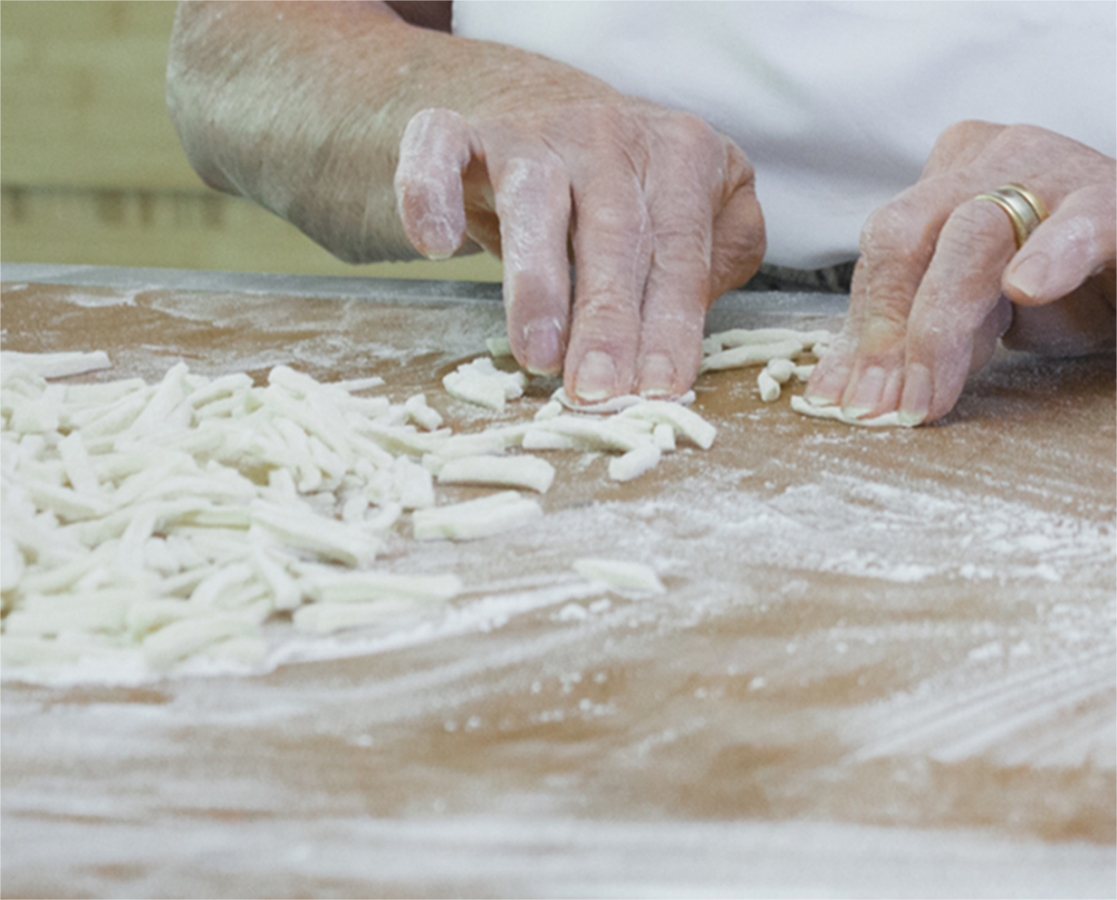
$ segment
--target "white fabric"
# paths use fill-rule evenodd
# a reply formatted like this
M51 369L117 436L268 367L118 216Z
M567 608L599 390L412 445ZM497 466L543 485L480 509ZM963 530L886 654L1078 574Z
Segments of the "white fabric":
M916 180L937 137L948 125L967 119L1042 125L1116 156L1117 100L1117 3L1095 2L500 2L458 0L454 4L455 34L505 43L561 60L603 79L621 91L698 114L743 147L757 171L757 191L768 225L768 263L814 269L856 257L859 232L867 214Z

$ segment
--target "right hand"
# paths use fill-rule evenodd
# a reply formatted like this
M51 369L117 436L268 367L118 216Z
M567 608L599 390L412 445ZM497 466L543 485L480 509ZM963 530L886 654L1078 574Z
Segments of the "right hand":
M447 258L470 240L503 258L507 331L515 358L530 371L554 375L563 370L566 391L586 403L636 391L650 397L676 397L688 390L697 374L706 309L724 291L742 285L756 272L765 251L764 222L754 191L753 169L741 149L697 118L620 94L566 102L533 98L526 91L514 110L466 117L448 109L427 109L413 115L403 135L395 181L398 210L405 232L418 251L431 258ZM577 276L571 299L571 261Z

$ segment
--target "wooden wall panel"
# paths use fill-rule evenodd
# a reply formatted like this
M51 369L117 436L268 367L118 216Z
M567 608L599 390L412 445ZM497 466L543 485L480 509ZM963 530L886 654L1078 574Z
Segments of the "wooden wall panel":
M0 247L4 261L72 263L493 281L501 279L500 262L486 255L438 263L421 261L354 267L340 262L289 225L252 204L206 189L187 163L164 107L164 73L175 4L166 0L62 0L58 2L2 1L0 7Z

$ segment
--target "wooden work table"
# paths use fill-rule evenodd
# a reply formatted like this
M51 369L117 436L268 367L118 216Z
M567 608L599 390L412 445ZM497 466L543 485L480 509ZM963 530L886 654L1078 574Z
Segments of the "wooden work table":
M52 684L3 671L3 896L727 895L746 896L1113 896L1115 891L1115 360L1046 361L1005 353L972 379L956 411L936 427L865 431L800 417L785 402L760 403L753 369L703 375L694 408L720 429L712 450L681 449L648 475L624 485L607 480L604 458L552 453L559 477L541 501L547 516L514 534L461 544L394 539L381 563L393 572L458 572L468 589L449 606L386 629L298 639L284 621L268 626L275 647L263 672L100 683L88 674ZM204 375L290 364L322 380L380 374L395 402L421 389L458 432L530 417L554 385L536 385L503 416L471 409L442 392L439 378L503 331L497 286L34 266L3 267L3 348L24 351L107 350L115 365L95 378L158 377L179 359ZM845 299L821 295L732 294L711 312L710 327L837 327ZM669 590L651 598L589 590L568 564L590 554L652 563Z

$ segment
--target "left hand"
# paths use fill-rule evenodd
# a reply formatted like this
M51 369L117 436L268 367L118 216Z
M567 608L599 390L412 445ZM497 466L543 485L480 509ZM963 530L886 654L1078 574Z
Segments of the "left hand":
M934 421L954 407L968 375L989 361L1001 336L1007 347L1072 357L1115 347L1115 262L1117 255L1117 170L1113 159L1075 141L1042 128L965 121L947 130L938 140L918 182L870 216L861 234L861 255L853 277L849 313L839 338L815 369L806 394L816 403L839 404L848 415L861 418L898 410L905 424ZM1011 220L997 204L974 196L1011 182L1024 185L1045 203L1050 214L1018 251Z

